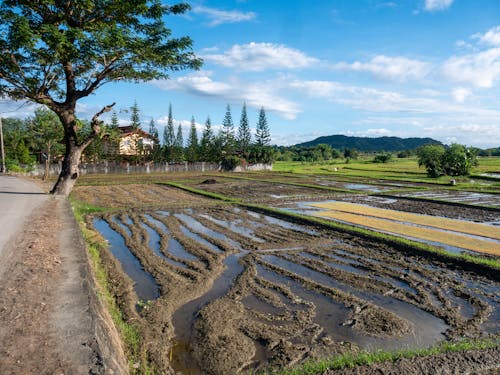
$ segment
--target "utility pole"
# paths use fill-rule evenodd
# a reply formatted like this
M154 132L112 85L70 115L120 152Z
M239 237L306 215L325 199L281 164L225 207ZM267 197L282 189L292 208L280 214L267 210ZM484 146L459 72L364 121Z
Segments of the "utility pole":
M0 173L6 173L5 156L4 143L3 136L3 132L2 119L0 115L0 140L1 154L2 162L1 166Z

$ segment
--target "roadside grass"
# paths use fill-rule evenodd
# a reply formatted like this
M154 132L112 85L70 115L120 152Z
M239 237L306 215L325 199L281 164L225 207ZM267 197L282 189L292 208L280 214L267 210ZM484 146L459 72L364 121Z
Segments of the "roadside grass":
M437 256L447 261L458 262L464 262L475 268L476 266L480 267L482 272L486 272L497 279L500 275L498 272L500 269L500 259L484 257L461 253L457 254L449 252L444 249L420 242L351 225L320 218L274 208L266 206L242 202L240 199L235 199L176 183L168 183L169 185L197 194L231 203L237 204L248 209L280 218L287 219L300 223L319 226L337 231L359 236L363 238L389 244L403 249Z
M381 350L373 352L366 351L362 351L358 353L349 353L321 360L308 361L296 367L288 369L267 369L254 373L261 375L283 375L320 374L330 370L340 370L365 365L372 365L376 363L389 362L394 362L402 358L410 358L421 357L449 353L455 353L470 350L484 350L497 348L500 344L500 339L497 335L497 337L481 339L463 339L456 341L445 341L430 347L421 349L406 349L394 351L385 351Z
M127 322L123 314L118 305L117 301L111 291L112 289L109 280L109 276L102 260L101 253L108 245L96 232L88 228L84 216L109 211L107 208L91 205L85 203L70 197L70 201L73 208L74 215L79 225L88 250L91 266L95 276L97 287L96 293L98 299L103 302L113 321L120 335L126 349L126 353L130 369L136 363L141 362L141 336L137 326ZM151 373L146 364L142 363L142 367L143 373Z

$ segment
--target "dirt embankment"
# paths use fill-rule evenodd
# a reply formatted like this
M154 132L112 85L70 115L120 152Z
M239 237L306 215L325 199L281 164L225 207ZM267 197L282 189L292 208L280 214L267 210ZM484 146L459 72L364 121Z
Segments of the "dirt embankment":
M15 240L4 249L2 262L4 270L0 284L0 374L82 374L127 373L127 365L123 355L116 350L117 340L111 343L113 328L94 294L85 251L79 230L66 200L51 198L33 214Z

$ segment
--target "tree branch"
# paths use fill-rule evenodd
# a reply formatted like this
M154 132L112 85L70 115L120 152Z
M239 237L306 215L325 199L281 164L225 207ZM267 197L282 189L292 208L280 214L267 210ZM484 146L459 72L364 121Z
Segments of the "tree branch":
M100 116L105 113L111 111L111 110L116 103L111 104L104 107L97 113L92 117L91 124L92 133L88 136L86 140L81 143L79 147L83 150L92 142L101 131L101 130L100 126L101 122L99 119Z

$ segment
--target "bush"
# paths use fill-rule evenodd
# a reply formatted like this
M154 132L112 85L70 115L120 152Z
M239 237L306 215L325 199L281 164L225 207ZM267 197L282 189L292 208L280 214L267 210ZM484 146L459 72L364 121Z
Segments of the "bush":
M241 164L241 159L237 156L226 156L222 159L221 163L222 169L227 171L231 171Z
M373 162L378 163L386 163L393 158L391 153L380 153L382 154L378 154L374 157Z
M419 166L423 166L426 168L428 176L433 177L438 177L442 175L457 176L462 176L469 175L472 167L477 165L476 149L457 144L453 144L447 149L440 145L427 145L420 148L417 152Z

